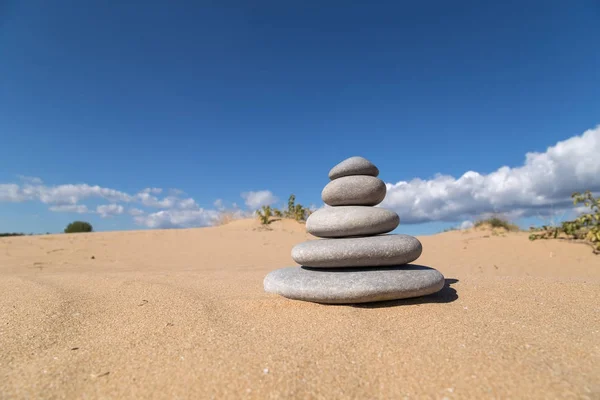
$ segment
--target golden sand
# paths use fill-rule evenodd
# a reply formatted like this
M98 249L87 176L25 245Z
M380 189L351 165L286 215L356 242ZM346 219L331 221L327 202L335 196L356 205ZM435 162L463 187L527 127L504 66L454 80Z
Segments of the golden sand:
M286 299L263 291L262 280L270 270L295 264L289 255L293 244L312 238L296 221L273 222L271 231L262 230L255 221L244 220L210 228L0 238L0 398L257 398L372 398L600 398L600 259L585 245L554 241L529 242L525 233L493 234L489 231L451 232L420 238L425 250L417 263L435 267L447 277L447 286L440 293L425 298L357 306L328 306Z

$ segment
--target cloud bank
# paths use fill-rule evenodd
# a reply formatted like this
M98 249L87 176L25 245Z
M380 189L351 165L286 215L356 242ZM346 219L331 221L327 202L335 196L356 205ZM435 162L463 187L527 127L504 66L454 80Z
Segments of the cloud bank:
M600 125L582 134L557 143L542 153L527 153L523 165L515 168L504 166L487 175L470 170L458 178L445 175L438 175L429 180L415 179L387 185L387 195L381 206L393 209L399 214L403 223L410 224L434 221L456 222L488 213L503 213L513 218L541 215L551 215L560 210L573 207L570 196L575 191L590 190L594 192L600 191Z
M96 209L96 213L98 213L101 217L106 218L122 214L124 212L124 208L122 205L114 204L110 204L108 205L102 205L97 207Z
M159 211L151 214L133 217L137 224L145 226L149 228L188 228L193 227L208 226L213 224L218 216L218 212L214 210L205 210L200 208L196 210L179 210L175 209Z
M103 218L112 218L125 214L131 216L136 224L150 228L175 228L213 225L219 213L227 211L224 201L220 200L218 210L209 210L201 208L193 198L185 198L179 197L185 193L177 189L170 189L165 197L158 197L164 190L160 188L146 188L133 195L119 190L84 184L45 185L40 178L20 176L21 184L13 183L0 183L0 202L17 202L36 201L48 205L50 211L57 212L83 214L95 214ZM109 204L103 204L92 207L81 202L91 201L106 200ZM234 206L231 215L239 217L250 215ZM261 200L254 197L252 202ZM155 212L151 209L160 209Z

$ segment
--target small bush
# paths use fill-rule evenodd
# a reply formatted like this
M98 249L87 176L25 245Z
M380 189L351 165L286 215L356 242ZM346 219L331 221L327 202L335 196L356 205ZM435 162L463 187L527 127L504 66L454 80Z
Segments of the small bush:
M260 220L262 225L267 225L271 223L271 217L283 218L291 218L297 221L301 222L306 220L311 213L311 210L299 204L295 204L295 195L291 194L288 200L288 206L287 210L283 211L269 206L263 206L261 209L256 211L256 213Z
M262 225L267 225L271 222L270 219L273 214L270 206L263 206L261 210L257 210L256 212L258 216L260 221Z
M291 194L288 200L288 209L283 215L288 218L292 218L298 221L305 221L311 213L309 209L299 204L295 204L295 194Z
M573 221L565 221L559 226L543 226L540 228L531 227L532 232L529 237L530 240L547 239L555 239L562 235L569 239L581 240L585 240L594 248L594 252L600 254L600 198L595 199L589 190L583 193L576 192L572 194L573 202L574 205L583 204L591 210L587 213L583 213Z
M500 217L495 216L490 218L476 221L474 224L474 227L479 228L477 227L489 226L493 228L500 228L504 229L508 231L518 231L520 230L518 226Z
M74 221L67 226L64 231L66 233L75 233L88 232L92 232L93 228L91 224L87 222L81 221Z
M0 233L0 237L10 237L19 236L23 236L26 234L22 233L18 233L14 232L12 233Z

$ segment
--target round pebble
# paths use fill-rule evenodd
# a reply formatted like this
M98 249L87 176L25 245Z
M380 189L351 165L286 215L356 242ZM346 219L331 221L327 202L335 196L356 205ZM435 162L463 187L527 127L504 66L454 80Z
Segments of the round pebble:
M387 233L393 231L399 224L400 220L398 215L393 211L384 208L361 206L340 206L338 207L328 207L320 209L311 214L306 222L306 228L309 233L315 236L325 238L332 238L373 235Z
M376 177L379 173L378 168L368 160L359 156L355 156L344 160L332 168L329 173L329 178L333 180L341 177L353 175L367 175Z
M400 265L412 262L420 256L422 251L422 245L418 239L409 235L397 234L399 235L383 235L368 237L354 238L322 239L303 242L292 248L292 257L295 262L304 266L322 268L386 266Z
M378 178L370 176L360 175L339 178L328 183L324 188L322 192L322 200L327 204L331 206L356 205L374 206L383 201L386 195L386 187L384 182Z
M418 265L409 264L401 266L353 269L312 269L304 267L291 267L279 269L271 272L264 278L264 288L266 292L278 294L287 298L329 304L339 304L360 303L402 299L422 296L436 293L444 287L445 281L444 277L438 270Z

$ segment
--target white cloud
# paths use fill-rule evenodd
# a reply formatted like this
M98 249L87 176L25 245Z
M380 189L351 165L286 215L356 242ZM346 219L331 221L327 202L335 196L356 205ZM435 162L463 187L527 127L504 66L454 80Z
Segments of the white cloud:
M56 206L51 206L49 209L54 212L66 212L77 213L81 214L90 212L86 205L58 205Z
M218 216L218 212L211 210L197 209L199 210L181 210L174 209L170 210L164 210L150 214L141 216L137 216L134 218L136 223L150 228L171 228L194 227L198 227L212 225Z
M141 191L141 193L145 193L158 194L162 193L163 189L159 188L145 188L145 189Z
M128 211L129 214L133 216L139 216L145 214L145 211L141 209L137 208L130 208Z
M238 219L251 218L255 216L255 211L244 210L237 208L233 208L226 211L231 215L233 219Z
M213 203L215 207L219 210L223 210L225 209L224 202L222 199L218 199Z
M600 191L600 126L582 134L557 143L542 153L528 153L522 166L516 168L502 167L496 171L486 175L470 171L457 179L451 176L439 175L430 180L414 179L410 181L401 181L395 184L386 184L388 192L381 206L393 209L398 212L404 223L417 223L431 221L457 221L482 214L495 212L507 214L514 218L535 215L545 215L557 209L572 207L570 196L572 192L585 190Z
M196 210L200 208L199 206L193 198L189 198L180 200L176 203L176 207L180 209L189 210Z
M218 217L216 222L219 223L224 221L228 221L247 218L253 218L255 215L255 210L244 210L239 208L235 202L228 207L222 199L217 199L213 204L216 210Z
M181 199L175 196L168 196L161 199L157 197L152 195L148 192L142 191L135 196L135 200L147 207L159 208L168 209L174 208L189 209L198 209L199 207L193 198Z
M182 226L206 225L206 221L199 216L210 216L209 211L202 211L196 201L192 198L180 198L173 194L160 199L154 195L162 192L161 188L147 188L138 193L133 195L114 189L84 184L69 184L50 186L42 184L40 178L19 177L25 182L21 185L14 183L0 184L0 202L13 202L38 201L50 205L50 210L56 212L96 213L105 218L125 213L125 207L121 203L137 203L147 207L160 208L166 209L166 212L147 215L143 209L133 207L128 210L129 214L142 220L146 218L148 222L143 224L149 226L167 226L174 227L181 221ZM95 211L89 210L87 205L80 202L93 198L107 199L111 204L97 206ZM174 189L168 192L181 194L185 192Z
M259 208L265 205L270 205L278 201L278 197L274 196L272 192L267 190L260 191L256 191L246 192L241 193L241 197L245 200L247 207L254 210Z
M114 189L84 184L67 184L51 186L36 184L32 182L42 182L39 178L20 177L25 183L21 185L12 183L0 184L0 202L12 202L37 201L54 206L65 205L76 205L85 200L92 198L101 198L114 203L126 203L137 202L147 207L162 208L168 209L172 208L191 209L200 208L193 198L182 199L172 195L160 199L152 194L160 194L163 190L159 188L147 188L138 193L133 195Z
M139 192L135 197L135 199L145 206L149 207L158 208L164 208L166 209L174 207L182 200L175 196L168 196L161 199L146 192Z
M70 184L54 186L50 186L29 184L26 184L18 189L22 196L22 201L29 200L38 200L44 203L59 205L76 204L85 199L93 197L102 198L114 202L128 202L132 200L131 196L123 192L113 189L105 188L98 186L92 186L85 184Z
M217 211L224 212L233 215L235 215L241 218L252 216L254 211L248 212L241 210L236 202L232 202L229 207L223 199L216 199L213 204Z
M0 202L21 202L26 200L25 196L22 192L19 185L15 184L0 184Z
M459 228L462 230L473 228L474 224L472 221L466 220L467 221L463 221L460 225Z
M124 208L122 205L114 204L110 204L108 205L101 205L96 208L96 212L102 217L104 218L111 217L113 216L122 214L124 212Z
M142 208L131 207L127 211L138 224L150 227L186 227L210 225L215 219L218 212L214 210L207 210L201 209L195 199L177 197L185 192L175 189L169 189L170 195L163 198L155 197L164 191L159 188L147 188L134 195L129 194L118 190L84 184L68 184L52 186L42 184L40 178L20 177L22 184L10 183L0 184L0 202L14 202L37 201L50 205L50 210L56 212L96 213L105 218L125 213L125 207L121 203L136 203L146 207L161 208L165 210L149 214ZM93 211L80 202L94 198L107 199L111 204L99 205Z

